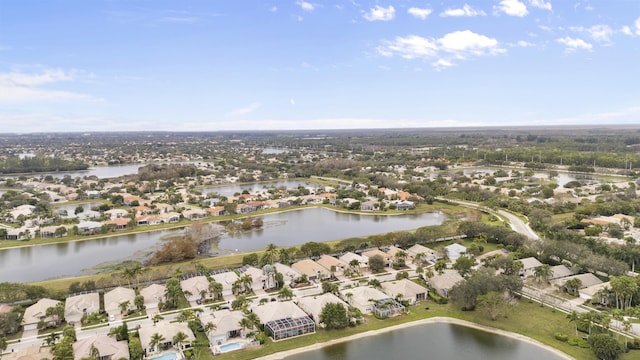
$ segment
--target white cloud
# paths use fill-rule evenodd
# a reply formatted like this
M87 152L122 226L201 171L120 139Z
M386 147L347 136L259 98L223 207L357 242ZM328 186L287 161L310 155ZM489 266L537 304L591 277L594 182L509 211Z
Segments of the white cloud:
M588 33L593 40L597 42L611 42L611 36L615 34L615 32L609 25L596 25L586 28L581 26L575 27L570 27L569 29L575 32L579 32Z
M389 21L395 18L395 8L391 5L385 8L377 5L375 7L370 9L369 12L364 13L363 17L369 21Z
M255 102L243 108L241 108L235 109L227 113L227 115L234 116L245 115L253 112L261 107L261 103Z
M556 41L566 46L565 51L568 52L573 52L577 50L587 50L591 51L592 45L579 38L563 37L565 38L558 38Z
M307 2L303 0L300 0L296 2L296 6L297 5L303 10L307 12L311 12L314 11L315 7L315 5L311 3Z
M550 2L546 2L543 0L530 0L529 3L532 6L541 9L550 11L554 11L552 9L552 5Z
M454 65L454 60L462 60L474 57L488 55L496 55L506 52L495 39L466 30L464 31L458 31L449 33L438 39L421 37L422 36L412 35L404 37L397 37L393 40L385 41L377 50L380 55L388 57L398 56L405 59L421 59L425 60L438 59L430 64L439 70Z
M614 31L607 25L594 25L587 30L590 34L593 39L598 42L610 42L610 36L614 34Z
M629 26L623 26L620 30L620 32L626 35L631 36L634 34Z
M277 6L273 6L268 10L273 13L274 13L278 11L278 10Z
M291 105L295 105L296 103L295 99L294 98L290 98L289 102L290 102Z
M640 16L637 20L636 18L635 24L634 22L635 26L636 31L635 31L637 35L640 35Z
M389 57L396 55L406 59L425 58L435 57L438 52L438 47L435 41L416 35L411 35L406 37L397 37L392 41L386 42L386 46L379 47L378 52L384 56Z
M45 85L50 85L63 82L71 82L79 80L81 78L88 78L93 77L77 70L73 70L66 72L60 69L45 69L38 73L29 73L14 71L7 73L0 73L0 102L23 102L46 101L102 101L102 100L89 95L68 91L58 90L42 87Z
M438 39L441 49L447 52L459 54L458 56L463 55L466 51L475 55L495 54L503 52L505 51L499 48L497 40L483 35L477 34L469 30L459 31L446 34L443 38Z
M411 15L419 19L423 20L427 18L433 11L432 9L424 8L410 7L407 12Z
M510 16L523 17L529 13L525 4L517 0L501 0L499 5L493 7L498 12L502 12Z
M533 47L537 46L533 43L522 40L519 40L515 45L515 46L520 47L526 48L527 47Z
M450 61L443 59L438 59L438 60L430 64L439 71L454 66L454 64Z
M485 12L481 10L473 8L466 3L462 8L451 8L447 9L440 14L441 17L469 17L482 16L486 16Z

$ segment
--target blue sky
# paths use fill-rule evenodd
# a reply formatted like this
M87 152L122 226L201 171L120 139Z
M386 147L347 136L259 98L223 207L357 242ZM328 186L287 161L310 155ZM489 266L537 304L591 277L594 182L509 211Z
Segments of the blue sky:
M640 124L640 0L581 0L353 1L262 0L144 1L114 0L106 1L0 0L0 132L83 131L188 131L301 129L590 124Z

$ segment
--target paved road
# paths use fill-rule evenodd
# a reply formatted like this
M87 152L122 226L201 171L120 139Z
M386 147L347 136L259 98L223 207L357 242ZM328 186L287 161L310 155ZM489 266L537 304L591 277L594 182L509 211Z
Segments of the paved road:
M467 207L477 209L491 213L497 216L501 216L507 218L509 222L512 229L517 232L523 235L532 240L540 240L539 236L530 228L528 224L523 221L518 217L508 212L503 210L499 210L495 211L478 203L467 201L450 199L441 197L437 197L438 200L443 200L458 204Z

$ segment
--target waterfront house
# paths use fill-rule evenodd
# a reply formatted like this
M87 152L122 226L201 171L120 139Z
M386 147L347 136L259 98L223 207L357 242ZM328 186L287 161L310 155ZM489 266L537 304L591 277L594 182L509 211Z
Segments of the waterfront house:
M324 267L316 262L310 259L306 259L299 261L292 264L291 267L302 274L306 275L309 281L321 281L330 278L331 274L329 270Z
M439 296L447 297L451 288L460 282L464 280L462 276L455 270L445 269L442 274L436 272L433 277L428 280L430 287L434 289Z
M25 331L30 330L34 330L38 328L38 324L42 322L47 323L52 323L57 320L52 317L54 316L47 316L46 313L48 308L52 308L61 303L62 302L53 299L43 298L38 301L34 304L26 308L23 316L22 323L23 328Z
M209 280L204 276L194 276L187 279L180 281L180 285L185 295L186 299L190 302L194 302L199 299L203 299L201 294L204 290L205 296L212 297L212 296L209 292Z
M100 301L98 292L93 293L82 294L66 298L65 304L65 318L68 323L74 323L79 326L83 316L100 312Z
M360 286L362 287L348 288L340 290L340 296L346 303L359 309L364 314L372 313L373 305L376 301L389 298L389 295L386 294L377 289L367 286Z
M260 305L251 306L250 311L255 313L263 324L265 329L275 341L315 332L315 322L301 309L297 305L290 301L283 302L270 302Z
M126 303L128 305L124 308L124 312L135 310L135 292L133 289L121 287L117 287L109 291L104 294L104 309L107 314L112 315L116 317L122 314L123 312L121 304Z
M339 276L343 275L344 270L349 268L348 264L334 257L324 254L319 257L315 262L327 269L334 275Z
M320 295L298 298L297 304L317 325L322 326L320 323L320 315L326 304L331 303L336 303L342 305L348 310L348 305L342 300L335 295L331 293L325 293Z
M403 279L401 280L391 281L382 283L382 291L384 292L392 298L406 300L411 306L418 302L426 300L428 293L428 289L408 279Z
M231 271L224 272L211 275L215 281L222 284L223 288L223 295L231 295L232 291L233 283L235 283L239 278L235 272Z
M147 311L158 308L159 303L165 300L166 286L159 284L152 284L140 290L140 294L144 299L144 304Z

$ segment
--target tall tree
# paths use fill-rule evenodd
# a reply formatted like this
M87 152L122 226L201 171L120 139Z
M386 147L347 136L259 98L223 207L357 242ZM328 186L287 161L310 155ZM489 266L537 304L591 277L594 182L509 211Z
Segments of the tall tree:
M341 329L347 327L349 323L349 321L345 307L341 304L337 303L327 303L323 308L320 315L319 321L325 325L325 329L329 330L334 329Z
M160 350L158 349L157 349L165 340L164 336L158 333L154 333L151 337L148 345L150 349L155 349Z

